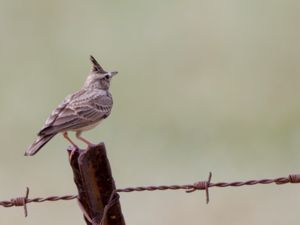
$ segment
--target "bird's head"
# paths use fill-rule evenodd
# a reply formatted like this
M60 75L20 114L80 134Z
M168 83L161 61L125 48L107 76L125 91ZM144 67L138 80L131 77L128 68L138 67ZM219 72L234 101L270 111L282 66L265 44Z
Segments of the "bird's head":
M108 90L110 86L110 82L113 76L117 74L119 72L115 71L111 72L106 72L100 65L93 56L90 56L90 59L92 63L92 69L86 80L84 84L84 88L96 88L104 90Z

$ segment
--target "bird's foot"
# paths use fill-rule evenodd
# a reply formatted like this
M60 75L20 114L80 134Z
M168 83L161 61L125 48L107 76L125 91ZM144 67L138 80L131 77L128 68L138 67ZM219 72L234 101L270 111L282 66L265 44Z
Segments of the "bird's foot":
M68 150L70 150L69 159L70 161L77 150L80 150L78 146L76 145L73 145L69 146Z

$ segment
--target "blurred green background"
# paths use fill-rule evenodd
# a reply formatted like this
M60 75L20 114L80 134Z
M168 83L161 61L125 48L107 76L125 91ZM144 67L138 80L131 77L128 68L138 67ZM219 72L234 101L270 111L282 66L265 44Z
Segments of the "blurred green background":
M291 0L215 1L202 0L170 1L97 1L57 0L49 1L27 0L0 0L0 97L1 155L0 160L1 200L22 195L26 186L31 187L31 197L70 194L76 193L71 170L68 164L66 150L68 143L59 135L50 142L34 157L23 157L24 151L32 142L48 115L66 95L80 88L90 69L89 54L93 54L107 70L118 70L119 74L112 82L111 90L115 103L111 116L97 128L83 135L96 142L105 141L117 187L164 184L184 184L206 179L209 171L213 172L213 181L229 181L275 177L299 172L300 163L300 75L300 28L300 2ZM211 203L206 205L203 191L189 194L179 191L121 194L122 209L128 225L203 224L211 225L260 224L297 224L299 220L300 200L299 185L262 186L211 190ZM80 225L85 223L75 201L28 205L29 217L24 220L22 208L0 209L0 224L37 225L67 224Z

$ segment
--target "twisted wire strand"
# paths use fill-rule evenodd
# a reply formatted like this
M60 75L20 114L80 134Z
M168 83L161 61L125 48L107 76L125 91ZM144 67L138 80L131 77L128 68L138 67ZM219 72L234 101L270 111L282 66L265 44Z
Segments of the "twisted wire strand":
M29 203L35 202L36 203L40 203L48 201L52 201L67 200L72 200L77 198L77 195L65 195L63 196L51 196L43 198L39 197L30 199L26 199L26 204ZM0 206L7 207L19 206L23 206L25 204L23 203L20 204L20 201L24 202L24 197L17 197L19 198L14 198L8 201L0 201Z
M206 190L206 202L209 203L209 188L214 187L218 187L222 188L229 187L234 187L249 186L261 184L273 184L281 185L291 183L300 183L300 174L292 174L286 177L281 177L273 179L247 180L249 181L222 182L214 183L211 182L212 175L210 172L207 181L200 181L193 184L175 185L144 186L128 187L126 188L116 189L112 195L105 209L106 213L114 204L116 202L113 196L118 192L123 192L127 193L132 192L153 191L176 190L185 190L187 194L193 192L197 190ZM51 196L43 198L39 197L33 198L29 198L29 189L27 186L25 197L21 197L13 198L7 201L0 201L0 206L4 207L23 206L24 208L25 218L27 215L27 207L26 207L28 203L40 203L49 201L52 202L62 200L70 200L77 199L78 195Z

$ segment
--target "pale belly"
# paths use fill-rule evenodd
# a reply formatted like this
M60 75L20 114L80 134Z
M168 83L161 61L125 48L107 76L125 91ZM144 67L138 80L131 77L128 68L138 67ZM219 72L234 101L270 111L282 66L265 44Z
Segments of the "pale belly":
M92 129L98 125L100 125L98 124L102 121L101 120L97 122L87 126L75 129L73 129L71 130L76 132L77 131L86 131Z

